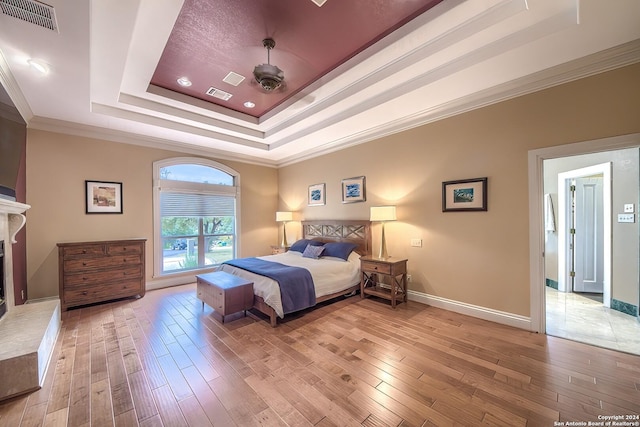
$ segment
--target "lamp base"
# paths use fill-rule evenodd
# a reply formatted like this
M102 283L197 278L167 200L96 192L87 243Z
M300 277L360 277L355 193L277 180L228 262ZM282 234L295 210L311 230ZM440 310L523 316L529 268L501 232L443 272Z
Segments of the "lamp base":
M386 246L385 229L385 225L383 221L382 223L382 227L381 244L378 258L382 259L389 258Z
M284 222L283 225L283 238L281 244L282 247L287 247L289 246L287 241L286 232L286 222Z

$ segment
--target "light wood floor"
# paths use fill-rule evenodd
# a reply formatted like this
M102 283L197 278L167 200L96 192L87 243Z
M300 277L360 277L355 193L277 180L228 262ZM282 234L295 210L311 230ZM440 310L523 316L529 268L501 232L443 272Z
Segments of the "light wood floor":
M555 426L554 421L598 421L600 416L637 416L640 412L640 357L503 326L412 302L400 304L396 310L379 301L354 297L321 307L271 328L266 321L240 317L222 326L195 297L195 284L148 292L146 297L64 312L63 326L43 389L0 404L0 426L210 426L313 426L453 426Z

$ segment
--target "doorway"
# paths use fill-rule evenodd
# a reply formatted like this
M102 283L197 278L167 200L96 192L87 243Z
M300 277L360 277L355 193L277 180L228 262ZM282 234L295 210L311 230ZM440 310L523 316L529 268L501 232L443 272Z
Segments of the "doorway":
M615 318L584 328L585 318L573 319L589 333L602 329L605 323L615 329L618 318L625 320L631 328L636 328L637 332L614 331L622 341L640 335L640 325L636 314L631 316L616 309L604 308L603 301L619 303L618 298L637 306L640 299L638 260L639 233L638 228L638 195L640 184L638 169L640 134L629 135L535 150L529 152L529 165L531 285L531 320L532 330L543 333L547 331L547 306L560 301L570 315L582 312L587 313L587 309L599 304L598 312ZM568 286L569 263L566 251L561 256L560 252L567 242L566 234L556 232L549 232L544 209L545 196L549 191L549 176L548 160L567 161L577 159L584 162L556 168L552 185L557 208L558 231L568 226L560 224L560 214L564 211L565 220L570 216L566 214L569 203L563 202L562 208L559 201L567 199L558 195L564 186L558 184L558 174L609 163L611 167L609 172L616 181L611 187L606 186L608 181L604 176L605 171L584 171L573 175L598 177L602 174L603 192L610 188L611 209L603 209L610 215L608 220L603 219L603 225L610 224L610 239L602 238L602 249L609 243L608 254L603 258L612 262L606 267L600 268L604 276L602 301L581 297L588 294L557 292L561 285ZM609 339L593 340L579 332L565 338L573 339L595 345L640 354L640 343L636 342L637 348L624 347ZM619 224L616 218L627 203L635 203L635 224ZM568 306L577 302L565 296L577 296L582 298L576 305ZM564 264L565 270L560 274L560 264ZM594 242L593 247L598 248L598 243ZM558 273L549 275L549 271ZM561 245L559 239L565 240ZM603 201L604 207L609 204Z

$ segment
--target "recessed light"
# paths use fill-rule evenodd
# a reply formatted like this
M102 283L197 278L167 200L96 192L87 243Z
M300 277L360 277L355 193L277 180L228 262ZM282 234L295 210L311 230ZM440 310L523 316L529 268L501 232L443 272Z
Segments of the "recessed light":
M254 108L256 104L254 102L248 101L244 103L244 106L247 108Z
M30 66L33 69L40 74L44 75L48 74L50 70L49 65L45 62L41 60L32 58L32 59L27 60L27 62Z
M185 87L189 87L193 84L192 83L187 77L181 77L177 79L177 83L182 86Z

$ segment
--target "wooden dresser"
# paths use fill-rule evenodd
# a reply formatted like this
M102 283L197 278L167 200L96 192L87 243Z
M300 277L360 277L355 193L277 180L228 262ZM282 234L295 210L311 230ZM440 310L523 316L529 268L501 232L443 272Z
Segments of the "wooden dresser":
M142 297L145 293L145 247L146 239L132 239L126 240L61 243L57 243L59 254L59 292L62 310L66 311L70 307L133 296L138 296Z

